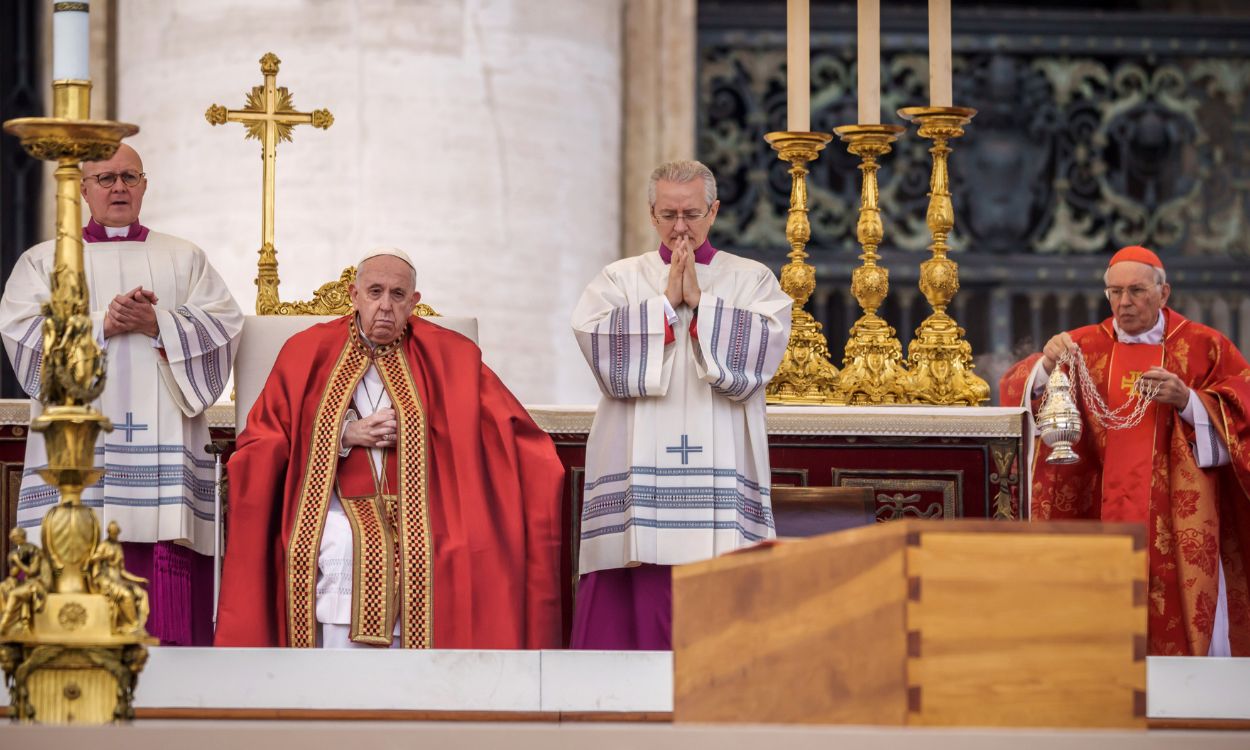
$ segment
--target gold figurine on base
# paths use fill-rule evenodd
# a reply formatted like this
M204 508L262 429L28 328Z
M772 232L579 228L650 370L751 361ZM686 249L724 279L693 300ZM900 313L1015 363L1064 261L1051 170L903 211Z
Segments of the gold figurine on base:
M964 337L965 332L945 310L959 289L958 265L947 257L947 238L954 225L954 214L949 187L947 160L951 150L947 141L960 137L977 110L960 107L910 107L899 110L900 116L919 125L919 136L933 140L933 162L926 222L932 237L932 257L921 264L920 288L934 312L919 326L909 348L909 371L907 389L912 403L976 406L989 399L989 385L974 373L971 347Z
M861 158L862 183L860 212L857 224L857 238L864 251L859 257L863 264L852 272L851 290L864 313L851 328L844 356L839 386L840 402L855 405L906 403L908 399L905 389L907 372L902 356L902 348L893 327L875 313L888 294L888 269L879 266L877 250L884 234L878 201L877 159L891 151L891 145L906 128L894 125L865 124L839 127L834 130L848 146L848 151Z
M115 532L103 543L96 513L81 503L82 490L100 478L102 470L95 467L95 444L100 431L111 431L111 422L90 406L104 388L105 359L92 331L82 245L80 161L110 159L123 138L139 131L133 124L89 120L90 81L60 80L53 82L54 117L10 119L4 126L34 158L56 161L57 235L50 299L44 306L41 400L47 406L30 427L44 435L49 461L39 476L60 489L60 500L43 518L40 548L27 542L24 528L12 532L13 550L6 561L7 578L0 582L0 665L6 673L10 696L8 715L17 722L104 724L131 718L134 685L148 655L144 644L155 642L146 634L146 594L125 570Z
M807 200L807 166L833 137L827 133L782 131L765 134L766 140L791 167L792 188L785 235L792 251L788 255L790 262L783 267L780 278L782 289L793 298L791 335L782 362L767 387L766 398L769 403L798 404L837 404L838 371L831 362L826 339L821 330L822 326L804 308L815 288L815 268L806 262L805 247L811 237Z

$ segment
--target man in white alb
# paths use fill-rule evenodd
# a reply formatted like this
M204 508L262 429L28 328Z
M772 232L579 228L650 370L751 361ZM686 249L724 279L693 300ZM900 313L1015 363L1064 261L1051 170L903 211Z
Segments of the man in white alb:
M573 330L603 394L588 441L580 542L580 573L571 645L575 648L616 649L666 649L671 647L671 566L710 558L775 536L769 497L770 476L765 418L765 386L780 363L788 341L792 301L767 266L714 249L706 239L719 207L713 174L700 162L679 160L655 169L649 187L652 221L661 242L659 250L611 263L589 284L573 313Z
M212 637L213 462L204 450L210 439L204 411L224 392L243 319L241 310L201 249L186 240L149 230L138 221L147 181L138 152L124 143L110 160L83 163L82 193L92 217L83 231L85 271L94 331L107 355L106 387L94 407L113 422L114 430L98 438L95 464L106 469L102 480L84 491L83 502L102 511L102 526L114 520L120 525L128 569L150 581L151 615L146 628L166 645L209 645ZM43 355L41 304L49 299L56 243L48 240L21 255L0 298L0 334L20 384L32 399L32 418L38 414ZM18 525L37 529L47 509L59 501L59 492L35 473L48 462L42 435L34 432L28 438L18 509Z

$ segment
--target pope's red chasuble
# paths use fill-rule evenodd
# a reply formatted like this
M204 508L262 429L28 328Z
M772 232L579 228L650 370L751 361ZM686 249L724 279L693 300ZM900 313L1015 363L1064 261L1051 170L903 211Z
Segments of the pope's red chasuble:
M548 648L560 646L560 505L563 471L551 441L481 359L480 349L465 337L414 317L398 343L370 349L359 336L352 315L297 333L284 347L229 460L230 498L227 543L215 645L314 647L316 640L316 589L321 533L334 489L353 529L352 639L387 646L397 625L403 648ZM396 448L385 451L380 472L361 448L339 457L341 429L357 385L370 366L376 366L398 417Z

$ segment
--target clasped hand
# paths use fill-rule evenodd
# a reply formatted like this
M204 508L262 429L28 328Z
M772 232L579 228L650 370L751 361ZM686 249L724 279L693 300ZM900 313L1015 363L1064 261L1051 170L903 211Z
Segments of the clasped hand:
M141 333L154 338L160 334L154 306L158 301L156 293L137 287L129 292L115 297L107 309L104 321L104 337L109 338L119 334L131 332Z
M343 434L343 442L346 447L387 448L396 445L397 419L395 410L391 408L383 408L377 410L370 416L349 422Z
M675 309L683 303L696 310L701 300L701 291L699 287L695 268L696 264L692 238L688 235L683 235L672 249L668 282L665 295L671 306Z

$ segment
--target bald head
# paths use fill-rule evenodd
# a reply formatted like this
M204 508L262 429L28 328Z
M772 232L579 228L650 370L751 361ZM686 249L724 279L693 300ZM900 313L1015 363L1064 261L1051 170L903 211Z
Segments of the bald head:
M115 154L108 160L87 162L82 165L82 194L88 205L92 217L98 223L107 227L126 227L138 220L147 183L143 173L143 165L138 152L127 144L121 144ZM101 184L101 179L112 184Z

